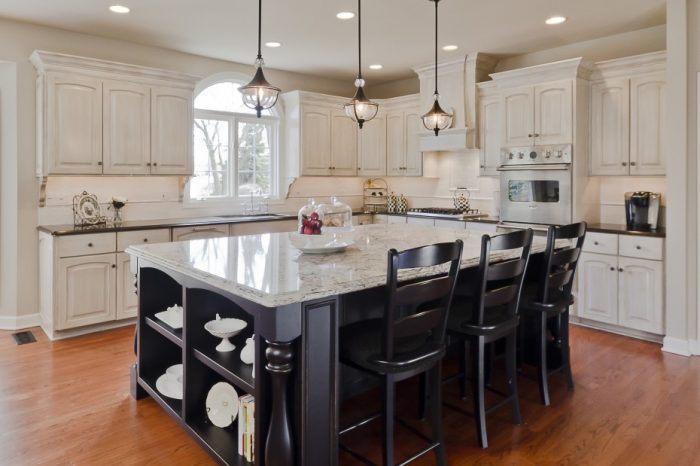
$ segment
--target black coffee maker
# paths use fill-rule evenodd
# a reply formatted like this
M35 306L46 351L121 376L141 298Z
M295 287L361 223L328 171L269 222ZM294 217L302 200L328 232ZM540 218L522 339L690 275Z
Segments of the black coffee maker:
M657 227L661 193L657 193L642 191L625 192L625 204L627 227L631 230L655 230Z

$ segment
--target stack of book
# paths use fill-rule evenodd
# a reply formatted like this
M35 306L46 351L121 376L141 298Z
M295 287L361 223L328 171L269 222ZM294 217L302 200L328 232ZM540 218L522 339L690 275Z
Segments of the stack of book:
M245 457L246 461L253 463L255 459L254 435L255 419L255 398L251 395L244 395L239 398L238 427L238 454Z

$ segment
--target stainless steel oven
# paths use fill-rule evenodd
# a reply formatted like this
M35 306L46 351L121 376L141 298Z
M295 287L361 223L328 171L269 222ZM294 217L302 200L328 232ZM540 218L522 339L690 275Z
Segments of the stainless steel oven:
M503 149L501 156L500 177L501 217L502 222L512 222L536 224L567 224L572 222L572 194L571 145L555 146Z

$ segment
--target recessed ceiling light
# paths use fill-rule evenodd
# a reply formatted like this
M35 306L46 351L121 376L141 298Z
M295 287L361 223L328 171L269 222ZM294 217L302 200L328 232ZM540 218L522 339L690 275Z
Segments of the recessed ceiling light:
M564 23L567 19L566 17L557 15L556 16L552 16L550 17L545 21L547 25L556 25Z
M130 12L130 8L122 5L113 5L109 7L109 10L114 13L125 14Z
M379 70L383 69L383 65L379 64L373 64L369 66L370 69L375 70Z
M266 47L272 48L276 48L281 46L282 45L280 42L276 42L272 41L273 42L267 42L265 43Z
M442 47L442 50L447 51L454 51L458 49L458 46L456 45L446 45Z
M336 16L338 19L345 20L351 19L355 17L355 14L352 12L339 12Z

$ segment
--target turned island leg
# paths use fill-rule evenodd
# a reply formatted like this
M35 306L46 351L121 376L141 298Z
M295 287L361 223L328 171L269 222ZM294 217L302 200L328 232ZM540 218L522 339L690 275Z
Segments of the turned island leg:
M287 466L295 464L295 458L288 403L287 388L288 377L292 370L293 351L291 342L284 343L267 341L268 347L265 352L267 361L266 368L272 380L271 390L272 400L272 406L265 448L265 466Z

